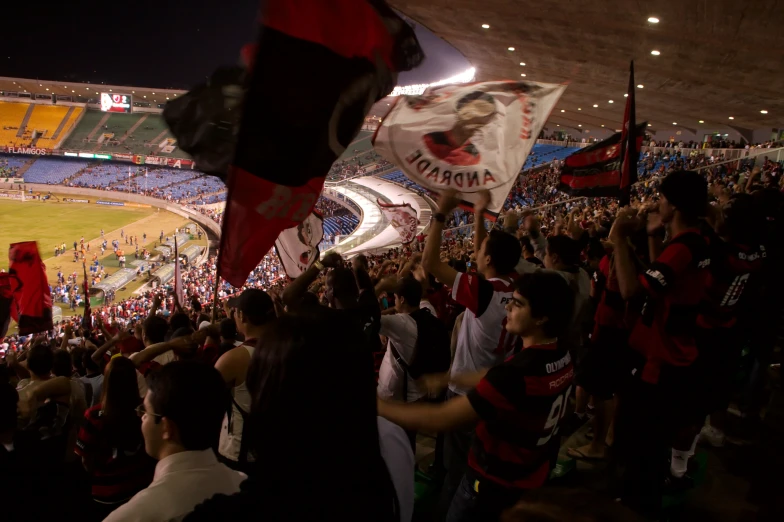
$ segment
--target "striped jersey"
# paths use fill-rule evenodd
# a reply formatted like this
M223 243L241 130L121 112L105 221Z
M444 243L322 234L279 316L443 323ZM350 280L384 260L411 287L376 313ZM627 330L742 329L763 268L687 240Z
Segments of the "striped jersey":
M528 347L509 358L501 365L490 369L475 389L467 394L468 399L480 418L468 459L469 466L478 479L485 479L506 488L527 489L540 487L548 477L559 443L558 430L565 413L574 375L574 370L569 350L556 343Z

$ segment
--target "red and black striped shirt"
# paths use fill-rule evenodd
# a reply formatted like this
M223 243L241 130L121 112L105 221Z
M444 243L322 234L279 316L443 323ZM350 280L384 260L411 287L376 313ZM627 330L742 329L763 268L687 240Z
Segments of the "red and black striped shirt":
M127 500L149 485L153 478L156 461L146 454L143 437L139 436L139 443L133 448L117 448L108 442L100 403L85 411L85 420L79 432L75 452L79 457L93 459L95 467L92 473L92 498L100 503L113 504Z
M475 389L468 393L467 397L480 418L468 461L471 470L478 476L506 488L527 489L540 487L548 477L551 465L551 459L558 444L558 431L572 385L574 370L568 350L554 343L526 348L509 358L502 364L491 369Z

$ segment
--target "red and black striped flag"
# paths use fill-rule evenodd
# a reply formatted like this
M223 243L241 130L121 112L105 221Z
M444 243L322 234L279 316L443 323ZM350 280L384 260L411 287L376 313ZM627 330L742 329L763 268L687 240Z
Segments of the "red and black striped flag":
M9 274L15 277L18 285L15 292L18 317L14 317L18 324L20 336L44 332L53 329L52 300L44 263L42 261L35 241L29 241L11 244L9 250Z
M270 249L281 232L302 222L309 216L323 187L324 179L331 166L359 131L366 115L374 103L388 94L395 86L398 72L412 69L421 63L424 56L411 27L380 0L267 0L262 7L261 32L255 56L250 62L251 69L233 161L227 175L228 197L222 230L218 273L235 287L242 286L250 272Z
M83 265L84 275L83 287L84 293L85 304L84 309L84 313L82 321L82 328L83 328L85 337L89 337L92 327L91 307L90 302L89 291L88 274L87 276L86 266Z
M559 189L573 196L596 197L618 197L622 205L629 204L630 188L637 180L637 164L646 123L636 124L634 71L632 62L630 66L630 74L627 100L622 131L614 134L608 138L574 153L566 158L561 171Z

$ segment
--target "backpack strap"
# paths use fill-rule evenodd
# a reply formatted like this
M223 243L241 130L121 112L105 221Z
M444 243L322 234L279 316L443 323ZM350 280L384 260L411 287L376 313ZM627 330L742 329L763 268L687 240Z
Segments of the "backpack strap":
M248 446L248 434L247 436L249 422L247 422L249 414L237 403L236 399L232 395L232 401L227 410L228 423L227 427L229 435L234 433L233 426L233 413L235 406L243 420L243 424L241 436L239 457L238 458L238 462L242 464L247 463Z
M409 366L403 359L395 347L393 342L392 344L390 341L389 348L393 357L397 363L403 370L404 373L403 378L403 403L407 402L407 387L409 371Z

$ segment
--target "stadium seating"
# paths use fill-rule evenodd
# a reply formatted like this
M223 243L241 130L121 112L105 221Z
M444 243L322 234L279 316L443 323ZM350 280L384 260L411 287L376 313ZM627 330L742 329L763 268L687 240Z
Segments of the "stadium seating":
M372 131L360 131L353 141L349 145L344 152L338 159L337 161L345 160L372 149L372 145L371 140L373 133Z
M180 199L196 195L200 193L207 194L219 191L226 186L218 177L204 175L166 188L166 192L171 195L171 199Z
M529 169L535 166L539 166L550 163L555 159L561 160L579 149L579 147L562 147L557 145L535 144L530 153L523 167L523 171Z
M2 122L2 126L0 126L0 146L4 146L21 145L25 143L21 137L17 137L17 133L28 110L30 104L26 103L10 102L0 102L0 122Z
M13 177L15 176L17 171L30 160L28 157L23 157L12 155L7 156L5 155L0 155L0 178Z
M69 178L88 166L89 162L82 160L41 157L36 160L28 169L24 174L25 182L31 183L58 184Z
M82 174L71 182L71 185L83 187L94 187L105 188L112 184L129 177L130 165L117 164L111 163L102 163L104 164L94 165L86 168Z
M97 152L114 153L152 154L184 158L189 157L175 145L175 149L170 153L165 153L159 145L168 138L173 138L161 114L143 113L133 113L129 114L115 113L108 114L98 111L89 110L84 116L63 145L66 149L85 149ZM104 138L103 134L113 134L109 139Z
M64 127L66 118L71 116L77 110L67 106L41 105L35 105L26 126L24 135L27 140L32 141L32 135L33 131L39 131L42 135L35 144L38 148L53 148L61 133L56 131L60 130L61 123Z
M189 180L201 175L200 172L191 170L171 169L162 168L160 169L146 169L147 176L144 175L145 169L131 168L135 176L130 182L131 186L138 190L149 190L164 187Z
M336 235L340 235L342 236L350 234L358 226L359 222L358 217L352 214L348 214L338 217L326 217L324 220L324 236Z

